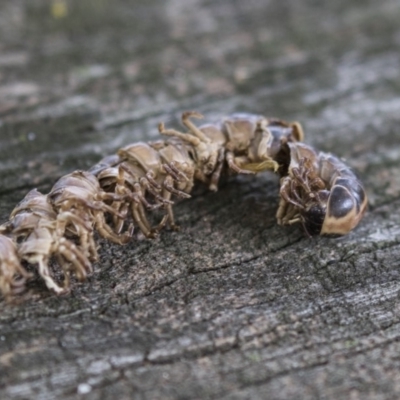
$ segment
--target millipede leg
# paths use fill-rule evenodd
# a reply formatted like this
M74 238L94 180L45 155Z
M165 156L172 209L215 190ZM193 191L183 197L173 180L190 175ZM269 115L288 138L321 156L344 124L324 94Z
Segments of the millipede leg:
M38 270L39 274L43 279L48 289L53 290L56 294L60 294L66 291L65 290L65 289L59 286L53 279L50 274L49 268L47 264L47 259L46 262L42 256L38 261Z
M311 193L311 188L310 188L306 178L304 177L302 171L298 168L292 168L292 172L294 177L297 181L297 184L301 186L304 190L307 193Z
M297 209L293 205L289 204L286 211L285 215L283 219L283 225L290 225L301 221L301 219Z
M168 180L169 176L167 176L163 183L163 187L172 194L174 194L179 197L184 198L189 198L191 197L188 193L178 190L173 187L173 182L172 178ZM166 198L164 197L163 197L164 199Z
M161 230L168 223L172 230L179 230L179 226L175 224L173 209L171 204L168 204L166 207L167 214L164 216L159 224L155 229L157 232ZM168 200L170 199L172 194L168 187L172 185L173 183L172 177L168 176L167 176L165 180L163 185L164 185L163 197Z
M117 216L113 216L112 221L113 219L114 229L117 234L121 234L123 227L125 223L125 219L120 218ZM126 216L128 213L128 204L126 203L120 204L122 203L114 203L110 206L117 209L121 214Z
M98 258L97 251L93 236L93 230L91 224L75 215L71 212L63 212L57 216L56 229L56 235L59 237L63 237L68 229L68 225L72 226L74 230L74 237L75 235L79 238L80 246L87 257L95 262Z
M161 204L165 204L165 201L163 197L156 191L152 185L150 185L146 177L142 177L139 182L140 186L143 187L156 198L156 200L160 201Z
M183 179L184 181L188 181L189 180L187 176L181 171L171 162L172 163L167 163L163 164L163 167L168 174L172 176L175 181L179 182Z
M290 125L293 131L293 135L295 139L295 140L300 142L304 141L304 132L302 126L298 121L291 123Z
M155 238L154 233L150 226L150 225L145 215L146 214L142 214L140 209L140 205L136 203L132 203L132 216L134 220L138 226L141 232L148 238Z
M281 197L279 203L278 209L276 215L277 222L279 225L283 225L284 224L283 221L285 215L288 207L288 203Z
M277 221L279 225L285 225L287 220L286 216L290 211L290 206L297 205L302 208L301 204L293 201L290 196L292 189L293 182L290 177L281 178L280 199L278 209L276 215Z
M225 157L225 152L223 148L221 148L218 153L216 167L211 177L209 186L209 190L212 191L216 192L218 189L218 185L223 166Z
M207 137L205 135L190 119L191 118L195 118L202 119L203 115L197 112L191 111L187 111L189 112L184 112L182 115L182 122L184 126L188 128L191 133L203 142L206 143L210 142L210 139Z
M229 168L235 172L239 174L254 174L255 172L248 170L243 169L241 168L236 164L234 154L230 151L229 150L226 154L226 158Z
M101 213L97 213L95 219L95 225L101 236L113 242L121 245L129 242L131 238L131 233L127 232L123 234L118 234L112 230L110 226L106 223L104 216L105 215Z
M64 239L64 240L60 241L59 250L61 255L69 262L74 266L75 273L80 281L85 279L88 273L92 273L92 268L91 264L87 258L78 250L74 244ZM64 268L65 271L69 273L67 269Z

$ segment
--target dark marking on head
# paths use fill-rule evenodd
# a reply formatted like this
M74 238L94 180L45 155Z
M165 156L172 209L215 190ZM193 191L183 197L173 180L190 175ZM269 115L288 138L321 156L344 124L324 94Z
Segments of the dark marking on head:
M320 234L325 217L326 213L325 206L319 204L315 204L303 213L304 223L304 227L308 234L312 236Z
M353 178L340 178L335 181L335 185L342 186L346 188L353 196L356 202L357 212L357 214L360 210L360 207L364 202L366 198L365 190L364 189L360 184L357 180L356 182Z
M330 217L337 218L343 218L357 205L353 196L346 187L342 186L335 185L331 193L328 204L328 212Z

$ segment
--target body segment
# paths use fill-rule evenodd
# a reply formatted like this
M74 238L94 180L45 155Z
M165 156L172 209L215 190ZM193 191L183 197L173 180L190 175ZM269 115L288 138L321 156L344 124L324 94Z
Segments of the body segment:
M166 138L147 143L137 142L119 149L116 154L103 158L88 171L75 171L59 179L46 196L33 189L13 210L8 221L0 227L0 289L5 296L20 291L30 276L20 264L21 260L37 266L37 270L49 289L57 293L68 291L70 274L82 281L92 269L91 262L98 259L94 232L117 244L125 244L131 239L134 226L146 237L154 238L165 225L177 230L172 206L177 198L189 198L195 182L202 182L212 191L217 191L221 176L231 174L254 174L267 170L280 174L280 200L277 216L278 224L285 225L301 222L308 235L344 235L356 226L364 214L368 200L360 182L354 174L342 161L330 154L322 153L302 143L304 136L300 123L267 118L252 114L234 114L211 123L195 125L192 118L202 118L201 114L192 111L181 114L184 131L166 128L163 123L159 123L159 132ZM56 259L64 275L63 285L59 284L48 265L52 258Z
M280 192L281 198L277 215L278 223L284 225L301 222L309 235L325 235L338 236L347 234L357 226L367 208L367 196L361 183L352 170L339 159L333 155L316 151L312 148L302 143L289 143L290 155L290 163L287 176L282 177Z
M56 213L49 202L48 197L33 189L25 197L15 208L10 215L10 220L1 227L2 232L10 237L13 241L18 258L37 266L37 270L48 288L59 294L68 290L70 274L74 274L80 280L84 280L88 274L93 271L88 257L90 253L86 239L92 235L92 227L69 212ZM49 267L51 257L56 257L64 275L64 281L62 285L58 284ZM78 245L72 240L71 232L77 232L81 235L81 241Z

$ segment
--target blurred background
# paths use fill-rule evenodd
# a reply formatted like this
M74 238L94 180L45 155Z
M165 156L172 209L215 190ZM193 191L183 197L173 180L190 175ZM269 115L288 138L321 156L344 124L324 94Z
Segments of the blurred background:
M136 399L206 398L211 399L263 399L268 392L273 399L388 399L399 398L399 309L400 161L400 0L4 0L0 2L0 222L4 222L17 202L34 186L46 194L59 177L76 169L85 169L127 143L158 138L157 122L178 128L181 111L198 110L210 121L234 112L246 112L302 122L308 144L346 159L361 177L370 198L370 210L358 228L343 240L307 239L300 228L276 226L278 182L272 175L239 178L216 193L201 194L176 206L176 215L183 232L165 232L155 241L134 241L124 248L100 241L100 261L88 283L76 286L69 297L54 297L37 281L32 282L33 300L14 307L0 303L0 398L72 399L88 394L87 398Z
M350 159L362 153L358 167L362 169L368 149L375 151L400 136L392 127L397 126L400 101L398 97L400 62L398 48L400 40L400 5L399 1L347 0L324 1L302 0L277 1L135 0L18 0L0 3L0 166L2 186L43 185L72 168L87 168L102 155L111 153L121 145L137 140L156 137L158 121L177 123L181 110L195 109L205 113L208 121L236 110L301 121L306 129L306 141L325 150L330 150ZM27 164L32 172L26 174Z

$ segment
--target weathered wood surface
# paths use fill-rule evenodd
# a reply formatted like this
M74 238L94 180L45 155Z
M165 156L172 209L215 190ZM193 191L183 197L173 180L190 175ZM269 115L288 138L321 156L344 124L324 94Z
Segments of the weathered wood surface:
M197 109L211 118L240 110L303 122L308 143L346 158L362 177L370 198L370 210L357 230L341 240L307 239L298 228L277 227L274 216L277 205L277 180L271 175L229 180L216 194L201 191L175 207L182 232L165 232L155 241L136 240L123 248L101 241L101 258L87 284L77 285L69 296L59 298L47 292L39 280L30 285L29 300L15 306L0 302L0 399L129 399L339 399L391 399L400 397L400 276L399 272L400 118L400 1L374 1L235 1L213 2L202 0L71 1L23 0L0 4L0 217L3 222L17 201L33 186L47 192L57 178L77 168L85 169L123 144L155 137L158 120L177 125L181 110Z

